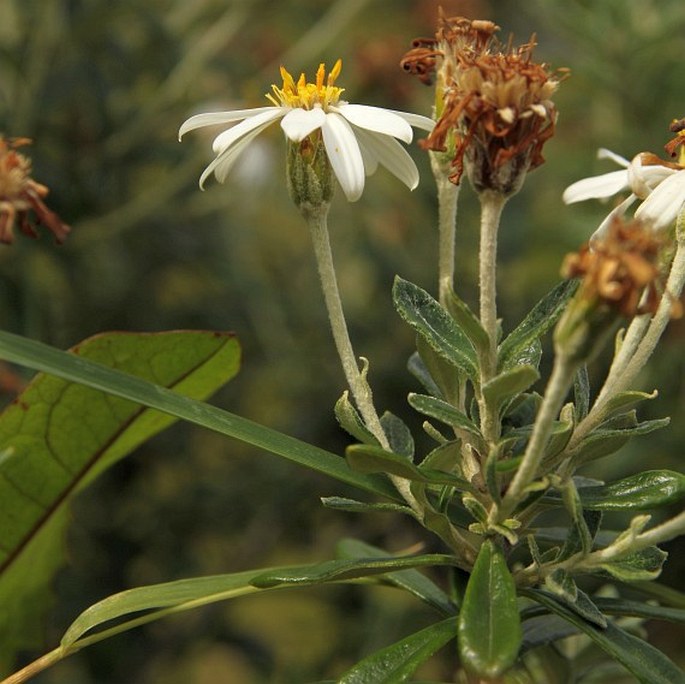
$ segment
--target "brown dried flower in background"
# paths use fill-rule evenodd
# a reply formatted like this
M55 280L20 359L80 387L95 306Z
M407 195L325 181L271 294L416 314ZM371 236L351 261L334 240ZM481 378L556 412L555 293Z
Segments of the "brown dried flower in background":
M48 209L43 200L49 194L49 189L31 178L31 163L29 158L16 151L19 147L30 144L30 140L23 138L7 140L0 135L0 242L10 244L14 241L14 228L17 223L22 232L31 237L37 237L37 233L30 220L30 212L33 211L36 219L35 224L45 225L54 234L56 242L62 243L70 231L70 227L61 221L57 214Z

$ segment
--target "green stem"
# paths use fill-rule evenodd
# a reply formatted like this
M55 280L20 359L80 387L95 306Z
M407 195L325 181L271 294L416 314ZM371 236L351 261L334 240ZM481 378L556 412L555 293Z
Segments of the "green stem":
M310 228L321 284L336 347L348 385L365 424L384 449L390 450L390 446L373 403L372 392L364 373L360 371L351 343L337 283L327 226L328 204L323 204L317 207L308 206L302 213ZM423 512L411 490L409 481L404 478L390 475L390 479L396 488L415 513L422 516Z
M483 380L487 380L493 377L496 369L497 337L496 278L497 236L502 211L507 198L499 192L486 190L480 193L481 211L479 266L480 309L480 317L481 323L488 335L490 343L489 352L484 360L486 365L482 370Z
M479 264L480 309L480 321L488 336L488 348L480 353L480 388L495 376L497 364L497 341L496 273L497 259L497 237L502 211L507 199L503 194L493 191L487 190L480 193L481 214ZM496 407L488 405L478 389L477 394L481 419L481 430L490 448L494 450L499 435L500 427Z
M553 428L554 421L557 417L572 383L577 364L569 362L564 356L557 356L551 376L547 386L543 400L536 418L532 434L522 460L501 504L499 510L492 508L499 521L509 516L519 502L525 495L525 491L538 474L538 470Z
M347 382L364 422L383 448L388 449L389 445L373 402L370 386L359 368L349 335L338 287L327 226L328 205L322 205L304 214L310 229L323 294L336 347Z
M439 300L442 305L446 305L447 299L454 286L455 252L456 218L457 208L460 186L456 185L450 181L444 169L444 163L436 153L430 153L431 164L436 181L438 201L439 258L438 259L438 274Z
M23 684L31 679L41 672L56 664L72 653L60 647L58 647L29 664L25 667L2 680L0 684Z

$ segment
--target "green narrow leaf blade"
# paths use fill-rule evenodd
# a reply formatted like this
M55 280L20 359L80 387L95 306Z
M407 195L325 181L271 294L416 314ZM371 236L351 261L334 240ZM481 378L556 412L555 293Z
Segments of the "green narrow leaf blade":
M351 471L342 458L325 450L208 404L187 398L153 383L23 337L0 331L0 358L120 397L136 402L244 442L316 471L375 494L394 500L401 500L394 488L384 478L365 475Z
M477 379L477 358L472 344L460 329L447 311L424 290L396 276L393 288L393 297L396 309L402 318L439 354L457 368L464 372L471 379Z
M450 597L431 580L416 569L404 569L391 572L381 578L383 582L404 590L420 599L446 616L455 615L456 608ZM392 557L387 551L377 547L355 539L342 539L337 546L337 552L340 557L357 559L365 557Z
M338 684L398 684L407 680L419 666L456 636L456 618L449 618L419 631L369 656L351 668L338 680Z
M685 674L664 654L646 642L626 632L609 622L605 628L601 628L585 620L544 592L530 589L522 592L571 624L586 635L608 654L619 662L643 684L685 684Z
M516 588L501 548L488 538L482 544L467 586L458 622L458 638L459 652L463 665L478 676L492 679L498 677L511 667L517 658L522 641L522 631L516 596Z
M556 323L568 301L574 294L578 286L578 280L564 280L555 286L530 312L524 319L501 343L498 354L498 369L502 370L512 367L512 361L517 358Z

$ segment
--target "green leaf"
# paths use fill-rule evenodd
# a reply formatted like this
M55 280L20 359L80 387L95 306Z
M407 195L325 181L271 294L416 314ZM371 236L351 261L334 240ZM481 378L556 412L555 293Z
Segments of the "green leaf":
M457 612L456 607L447 594L431 580L416 569L404 569L391 572L379 578L382 582L404 590L420 599L446 616L453 615ZM391 554L379 548L355 539L342 539L337 546L337 552L340 557L357 559L367 557L392 558Z
M397 501L401 499L391 484L381 477L365 476L350 470L342 458L322 449L216 407L185 397L145 380L75 356L35 341L5 332L0 330L0 358L63 378L158 410L252 445L298 464L375 494Z
M522 641L522 632L516 596L516 588L500 547L491 540L486 538L481 547L468 583L458 623L458 635L459 653L463 665L480 677L493 679L501 675L515 663Z
M655 389L652 393L647 393L639 391L624 391L612 396L602 408L603 421L617 415L627 412L643 401L654 399L659 395Z
M394 503L370 503L362 502L344 497L331 496L333 497L322 497L321 501L324 506L332 509L358 513L375 512L386 512L414 514L408 506Z
M338 684L396 684L406 681L422 663L428 660L431 656L455 637L455 618L450 618L419 631L383 649L372 654L354 666L339 678Z
M594 600L598 608L605 613L611 615L638 617L645 619L655 619L678 623L685 624L685 609L675 608L619 598L607 598L596 597Z
M639 473L606 485L579 486L577 491L583 508L595 510L642 510L651 509L676 502L685 496L685 474L667 470L653 470ZM551 500L556 498L554 494L550 493L547 498Z
M0 416L0 448L5 456L0 463L0 602L1 663L16 649L33 644L34 634L40 634L41 613L47 606L49 578L62 560L62 538L68 517L68 506L73 496L105 469L128 454L137 446L173 422L173 418L98 391L57 378L39 374L27 388ZM81 365L96 361L148 378L188 396L204 398L226 383L238 370L240 352L237 340L227 333L179 331L153 334L114 333L99 335L81 343L68 358Z
M429 392L432 396L443 397L444 394L433 378L420 354L417 351L412 354L408 360L407 367L409 371L421 384L425 390ZM456 377L457 373L450 367L452 371L451 375Z
M408 402L413 408L423 414L440 421L452 427L456 430L462 430L474 435L482 441L482 436L479 429L465 414L455 407L448 403L440 399L426 395L411 393L408 396Z
M377 558L339 559L326 561L318 563L266 571L254 577L251 582L255 587L266 588L282 585L318 584L334 581L341 581L396 571L404 569L425 566L450 566L455 565L455 557L443 554L428 554L399 557L395 556L384 556Z
M448 295L446 304L449 312L473 345L475 349L482 353L489 350L489 336L481 324L479 319L470 308L454 291L450 290Z
M644 435L667 426L671 422L669 418L645 421L634 426L618 429L607 429L599 428L590 433L578 446L573 453L574 462L579 465L614 453L629 441L632 437Z
M391 449L395 453L410 459L414 457L414 441L411 432L405 423L401 419L387 410L380 419L381 425L388 440Z
M513 362L555 324L563 311L568 301L574 294L578 286L578 280L564 280L552 289L530 312L526 317L505 339L500 345L498 355L498 370L504 370L517 365Z
M341 427L350 435L362 443L367 444L379 445L378 441L372 433L367 428L357 410L349 399L349 392L345 391L335 404L334 411L337 420Z
M643 684L685 684L685 674L665 655L649 644L610 623L605 628L601 628L587 621L547 594L533 589L523 589L522 593L543 605L551 611L576 627L613 658L619 662Z
M505 402L515 397L529 388L535 382L539 379L540 375L535 367L528 365L519 365L511 369L505 371L493 378L484 385L482 389L483 394L489 405L493 406L498 410L503 406Z
M424 290L396 276L393 288L393 296L396 309L400 315L435 351L470 378L475 381L478 376L476 353L472 345L447 311Z
M608 624L606 618L588 595L577 587L574 580L565 570L558 568L545 578L545 588L555 595L558 600L562 601L565 605L585 619L603 628Z
M263 568L258 570L252 570L229 574L184 579L171 582L139 587L114 594L96 603L81 613L68 629L61 640L61 648L73 651L112 635L120 633L166 616L212 603L262 591L250 582L254 577L265 572ZM90 631L107 623L143 611L155 611L136 618L130 619L114 627L90 637L82 638Z
M471 490L472 486L464 480L450 473L418 467L405 457L387 451L381 448L364 445L352 445L346 449L346 458L352 470L365 474L374 473L386 473L414 481L437 484L448 484L461 489Z
M638 580L647 580L656 579L660 573L668 554L655 546L651 546L617 560L613 560L600 565L601 568L614 577L624 582L628 582Z

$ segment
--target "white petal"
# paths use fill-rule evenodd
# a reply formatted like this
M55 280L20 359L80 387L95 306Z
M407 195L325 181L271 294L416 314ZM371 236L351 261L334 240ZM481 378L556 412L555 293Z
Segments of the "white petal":
M363 152L370 151L373 156L394 175L412 190L417 187L419 180L418 170L414 162L405 149L392 137L362 130L356 130L357 137Z
M388 110L405 120L410 126L424 130L429 132L433 130L436 122L431 118L421 115L413 113L394 110Z
M615 194L628 187L628 174L627 170L620 170L580 180L567 187L562 196L563 201L568 204L577 202L592 198L606 198Z
M179 141L187 132L203 127L229 123L259 114L268 110L281 109L273 106L255 108L220 112L204 113L195 115L186 120L181 126L178 133Z
M266 109L260 113L250 117L221 133L213 141L212 147L215 154L220 154L242 137L250 133L253 129L257 128L261 131L264 127L283 115L284 111L280 108L273 107Z
M363 191L365 179L363 159L353 131L349 123L341 116L334 112L328 112L326 116L322 129L324 143L330 163L348 201L353 202L359 199Z
M601 160L604 159L609 159L613 161L620 166L627 168L630 162L628 160L605 148L600 148L597 153L597 158Z
M638 154L631 162L628 168L628 181L632 192L642 199L646 198L654 188L658 186L667 177L676 173L676 170L664 166L660 164L651 164L643 165L642 160L642 155Z
M664 180L648 197L635 212L635 218L651 223L656 231L668 227L675 221L685 202L685 168Z
M388 110L381 108L363 105L345 103L331 109L341 114L349 122L360 128L395 137L400 139L409 144L414 136L410 125L403 118Z
M594 243L596 240L605 238L607 234L609 226L613 221L615 217L624 215L628 208L637 198L636 194L632 194L618 205L608 214L595 231L590 238L590 244Z
M372 176L377 170L379 165L379 161L377 156L369 146L362 143L362 137L360 134L360 130L363 134L363 129L356 128L354 131L357 138L362 156L366 176Z
M315 107L314 109L308 110L297 108L290 110L285 116L281 122L281 126L287 137L294 142L300 142L314 131L322 126L326 116L323 110L319 107Z
M204 183L211 173L215 172L218 181L223 182L237 158L250 142L273 122L269 119L257 126L247 130L239 137L223 148L218 155L207 167L202 174L199 181L200 188L203 189ZM239 124L225 133L233 132L236 128L243 124Z

